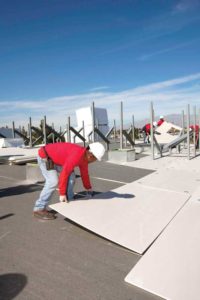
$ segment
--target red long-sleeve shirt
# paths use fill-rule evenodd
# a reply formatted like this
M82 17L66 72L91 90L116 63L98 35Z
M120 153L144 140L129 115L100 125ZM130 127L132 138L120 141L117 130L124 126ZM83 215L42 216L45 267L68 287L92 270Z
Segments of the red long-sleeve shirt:
M164 121L164 119L160 119L157 123L157 126L163 125L162 124Z
M194 131L195 131L196 138L198 141L199 135L199 128L200 130L199 125L191 125L190 128Z
M200 130L199 125L192 125L189 127L197 133L199 133L199 128Z
M143 127L143 131L147 132L145 133L148 134L150 135L151 128L151 125L152 124L148 123L144 125L146 126Z
M75 167L79 167L82 180L83 184L86 189L90 189L91 185L88 170L88 163L86 159L85 158L85 154L86 148L80 146L75 144L69 143L55 143L53 144L49 144L45 146L45 149L48 154L48 155L56 165L62 166L62 170L59 177L59 191L60 195L65 195L66 193L66 188L70 174L74 169ZM39 156L42 158L46 158L46 155L43 149L43 147L41 147L38 152Z

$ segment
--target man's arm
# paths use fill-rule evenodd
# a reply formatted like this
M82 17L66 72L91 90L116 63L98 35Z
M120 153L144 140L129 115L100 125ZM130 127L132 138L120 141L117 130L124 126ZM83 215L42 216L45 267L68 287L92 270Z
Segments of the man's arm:
M88 164L83 164L79 166L81 177L83 184L83 186L86 188L84 189L90 190L92 188L91 185L89 175L88 168Z
M73 158L69 156L66 160L59 177L59 193L61 196L66 195L66 189L68 182L69 177L73 170L74 170L76 163L76 162Z

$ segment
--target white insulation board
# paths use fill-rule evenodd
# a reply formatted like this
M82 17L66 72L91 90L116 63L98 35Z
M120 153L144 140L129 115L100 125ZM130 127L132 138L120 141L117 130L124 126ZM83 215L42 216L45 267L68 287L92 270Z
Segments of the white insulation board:
M181 127L169 122L165 121L161 124L161 125L156 128L156 131L162 133L168 133L168 131L172 130L170 129L175 129L181 131L182 129Z
M70 219L84 227L118 244L138 253L142 254L157 237L160 233L171 220L177 212L185 203L189 197L188 193L183 193L171 191L163 191L159 189L151 187L143 186L134 181L113 191L101 194L94 199L84 200L72 201L69 203L58 203L50 206L50 207L69 219Z
M175 300L200 300L200 286L199 282L200 274L200 188L183 208L150 248L139 261L135 267L130 272L125 279L126 282L141 288L166 299Z
M198 168L195 169L197 170L177 170L172 168L168 170L166 166L165 168L159 170L151 174L138 180L138 184L139 183L143 185L154 187L159 187L160 189L177 191L178 192L187 192L191 194L193 193L196 188L200 185L200 172Z

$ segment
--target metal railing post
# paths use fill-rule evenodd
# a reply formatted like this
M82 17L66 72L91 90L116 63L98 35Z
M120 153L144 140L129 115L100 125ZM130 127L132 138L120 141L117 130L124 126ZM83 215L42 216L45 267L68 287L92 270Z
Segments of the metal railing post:
M181 124L183 131L184 131L185 125L185 119L184 114L184 110L182 110L182 113ZM183 133L184 133L184 132L183 132Z
M67 141L70 142L71 142L71 138L70 127L70 116L68 116L67 129Z
M13 120L12 125L12 135L14 139L15 137L15 124Z
M44 116L43 123L43 129L44 141L45 146L47 143L46 128L46 116Z
M151 133L151 152L152 158L154 161L154 141L153 134L154 136L153 129L153 125L154 115L153 102L151 102L150 105L150 118L151 130L150 135Z
M193 110L194 116L193 120L194 118L194 133L193 137L194 149L194 157L196 157L196 106L194 106Z
M132 115L132 138L135 143L135 126L134 119L134 115Z
M29 146L32 147L33 146L32 141L32 127L31 129L32 125L32 121L30 116L29 118L29 140L30 138Z
M97 117L95 123L95 128L99 129L100 130L99 126L99 122ZM98 134L95 138L95 140L99 141L99 137Z
M190 160L190 106L188 103L187 108L187 151L188 149L187 154L188 160Z
M113 122L114 134L114 140L116 143L116 123L115 118Z
M184 110L182 110L181 124L182 128L182 134L186 133L185 132L185 119ZM183 141L183 148L185 149L186 148L185 143L185 141Z
M121 100L120 107L120 149L123 149L123 103Z
M85 125L83 120L82 122L82 128L83 136L85 139Z
M91 106L92 116L92 142L95 142L95 105L93 101L92 103L92 108Z

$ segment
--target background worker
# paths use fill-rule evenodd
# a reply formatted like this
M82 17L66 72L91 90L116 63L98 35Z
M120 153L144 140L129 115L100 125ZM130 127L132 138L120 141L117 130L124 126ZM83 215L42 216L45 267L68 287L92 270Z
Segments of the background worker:
M161 114L159 121L157 122L157 126L163 125L161 124L165 121L163 116Z
M147 124L146 123L142 129L144 139L144 143L150 143L151 126L151 125L152 124L148 123ZM156 128L157 126L157 122L153 122L153 128Z
M196 150L199 146L199 128L200 130L199 125L195 124L197 125L191 125L190 127L193 132L195 132L195 136L196 146L195 144Z
M60 198L59 196L61 202L67 202L74 198L74 194L73 190L75 179L74 168L79 166L82 182L86 190L91 190L91 185L88 170L88 164L96 161L97 160L101 160L105 152L104 146L100 142L96 142L91 144L86 148L75 144L69 143L58 143L48 144L44 147L41 147L38 152L38 163L42 173L45 179L45 184L41 193L39 197L35 203L33 215L36 217L46 220L50 220L55 219L55 215L47 210L47 206L54 191L59 183L59 190ZM54 165L53 169L47 171L47 158L49 158L53 161Z

